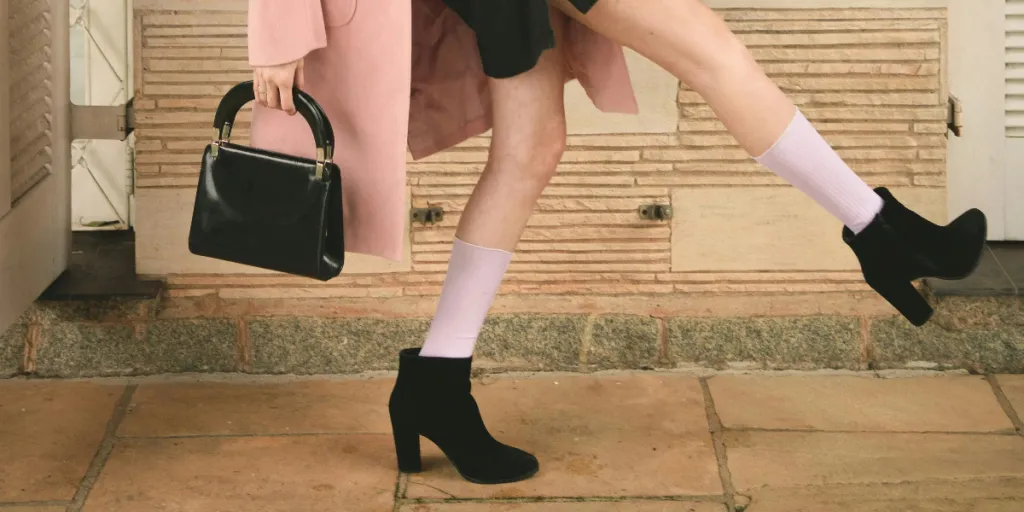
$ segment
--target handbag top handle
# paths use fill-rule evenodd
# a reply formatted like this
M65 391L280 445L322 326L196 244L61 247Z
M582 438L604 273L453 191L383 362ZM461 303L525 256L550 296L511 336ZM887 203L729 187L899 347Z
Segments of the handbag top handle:
M306 120L312 131L317 148L317 174L326 179L324 171L325 164L332 161L335 142L333 128L328 117L319 104L313 97L297 88L293 88L293 99L297 110ZM211 150L212 157L216 159L219 145L230 141L231 129L238 111L244 106L255 99L253 81L249 80L233 86L223 97L217 108L214 121L215 134Z

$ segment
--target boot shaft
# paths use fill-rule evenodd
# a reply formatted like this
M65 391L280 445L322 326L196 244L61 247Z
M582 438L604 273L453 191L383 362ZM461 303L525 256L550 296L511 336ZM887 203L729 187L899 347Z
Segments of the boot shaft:
M401 350L399 360L399 373L389 402L393 404L399 401L416 408L426 407L443 397L450 399L454 397L470 397L471 387L470 381L472 358L435 358L419 356L419 348Z

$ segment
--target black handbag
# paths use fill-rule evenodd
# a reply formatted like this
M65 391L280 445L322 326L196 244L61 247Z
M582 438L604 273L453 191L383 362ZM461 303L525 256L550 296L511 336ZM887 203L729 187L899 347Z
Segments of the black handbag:
M316 160L277 153L230 143L230 134L237 112L254 98L252 80L235 85L223 98L217 109L214 122L215 138L204 151L189 238L189 249L193 254L325 281L339 275L344 263L343 219L340 169L333 163L334 133L328 118L318 103L306 93L294 88L294 105L311 127L317 148Z

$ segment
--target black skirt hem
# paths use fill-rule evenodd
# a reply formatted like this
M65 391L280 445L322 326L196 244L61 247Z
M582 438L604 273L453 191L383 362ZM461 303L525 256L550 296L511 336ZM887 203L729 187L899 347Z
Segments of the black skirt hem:
M444 0L445 4L460 16L474 31L484 71L488 77L496 79L511 78L535 68L544 51L554 48L555 40L549 14L548 0ZM595 5L598 0L569 0L584 15Z

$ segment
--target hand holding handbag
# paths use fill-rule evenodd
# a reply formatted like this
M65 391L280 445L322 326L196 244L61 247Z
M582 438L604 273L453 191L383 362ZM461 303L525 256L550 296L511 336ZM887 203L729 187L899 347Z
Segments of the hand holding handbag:
M295 106L311 127L317 148L317 160L281 154L230 143L230 132L237 112L254 98L252 80L235 85L223 98L216 111L214 140L207 146L203 156L189 239L189 249L193 254L325 281L339 275L344 263L342 199L340 170L332 161L334 142L333 129L324 111L312 96L293 88Z

